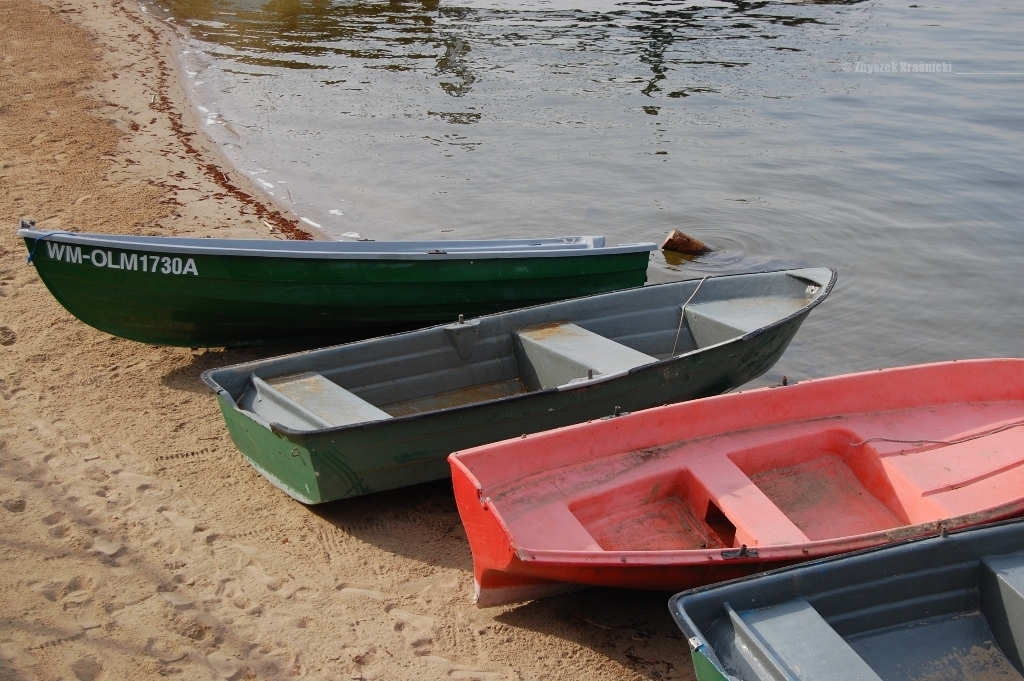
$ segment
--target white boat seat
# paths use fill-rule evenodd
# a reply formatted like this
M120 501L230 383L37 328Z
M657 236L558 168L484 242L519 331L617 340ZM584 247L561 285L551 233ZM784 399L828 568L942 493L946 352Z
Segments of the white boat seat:
M768 325L800 310L807 303L803 298L743 298L691 304L685 307L687 325L696 343L697 348L703 348L735 338Z
M240 405L269 423L276 423L300 430L313 430L390 419L390 415L316 372L305 372L269 379L265 381L254 375L252 379L254 390L247 393L249 404Z
M564 385L576 379L586 379L623 373L633 368L657 361L657 359L570 323L564 323L523 330L514 332L517 360L523 382L531 389L546 389Z
M725 606L736 635L744 645L736 645L752 667L764 672L756 677L781 681L790 679L802 681L881 681L879 676L806 600L794 600L780 605L737 614L730 606Z

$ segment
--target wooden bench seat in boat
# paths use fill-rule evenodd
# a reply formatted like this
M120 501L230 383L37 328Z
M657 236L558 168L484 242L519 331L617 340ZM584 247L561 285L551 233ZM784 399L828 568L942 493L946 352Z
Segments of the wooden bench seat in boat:
M798 679L802 681L882 681L877 674L807 601L800 599L769 607L748 611L740 614L727 604L723 607L731 621L735 641L735 649L749 666L758 671L768 672L763 677L781 680Z
M570 323L543 326L514 332L516 354L522 381L530 389L546 389L561 386L578 379L594 378L625 373L633 368L658 361L655 357L650 356Z
M249 404L239 405L254 413L269 423L277 423L297 429L319 429L388 419L392 416L315 372L304 372L296 374L273 378L265 381L254 375L252 377L253 390L249 391L243 400Z

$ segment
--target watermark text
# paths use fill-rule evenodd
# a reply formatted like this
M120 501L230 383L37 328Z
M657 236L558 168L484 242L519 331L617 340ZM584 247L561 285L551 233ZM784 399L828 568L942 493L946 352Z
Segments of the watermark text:
M952 62L917 62L895 61L878 63L857 61L844 63L842 68L844 72L877 74L875 73L954 73Z

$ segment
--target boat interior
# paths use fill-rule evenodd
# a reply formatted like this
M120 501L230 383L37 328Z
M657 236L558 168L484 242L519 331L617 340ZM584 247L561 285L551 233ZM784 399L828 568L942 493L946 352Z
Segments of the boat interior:
M711 648L718 663L732 677L746 681L778 681L784 679L828 679L836 681L893 681L935 679L961 679L969 681L1024 679L1024 551L1024 524L1014 522L852 556L817 566L791 570L673 599L672 607L686 629L695 629Z
M930 406L876 414L855 414L839 419L817 419L717 435L599 457L583 446L577 456L566 445L538 443L523 464L531 473L507 473L502 469L504 457L476 457L465 462L505 525L515 545L534 552L693 551L747 547L778 547L799 557L804 546L822 555L837 550L814 542L850 542L869 534L974 514L1008 505L1024 511L1024 426L1024 402L1016 401ZM924 440L907 443L908 434Z
M239 408L264 423L275 423L297 430L314 430L359 424L473 404L541 390L577 388L615 378L639 367L734 340L797 313L825 295L834 273L826 268L707 278L634 289L457 322L420 331L277 358L210 372L211 379L231 395Z

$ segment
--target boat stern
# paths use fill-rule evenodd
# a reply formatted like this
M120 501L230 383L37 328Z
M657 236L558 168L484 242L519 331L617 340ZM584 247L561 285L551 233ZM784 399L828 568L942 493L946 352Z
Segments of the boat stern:
M265 425L253 419L235 405L226 391L219 390L217 394L218 404L234 444L246 459L258 472L291 497L305 504L317 504L329 500L324 496L319 474L314 465L313 455L304 439L276 433Z

